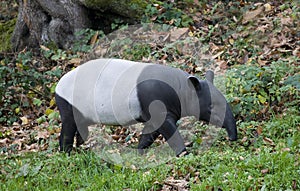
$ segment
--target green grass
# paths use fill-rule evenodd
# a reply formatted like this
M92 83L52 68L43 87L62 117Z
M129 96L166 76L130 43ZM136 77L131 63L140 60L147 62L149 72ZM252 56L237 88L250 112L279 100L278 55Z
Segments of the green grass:
M127 189L138 190L161 189L166 179L172 177L177 180L187 180L191 190L210 190L219 188L223 190L255 190L259 189L274 190L283 190L299 188L300 182L299 178L300 174L300 136L299 129L300 119L299 115L290 113L281 117L276 116L267 122L244 122L239 124L239 130L244 129L244 131L240 131L238 142L230 143L225 140L218 139L210 149L200 152L196 146L190 148L191 154L185 157L179 158L175 158L168 162L151 168L137 169L125 168L121 166L108 163L92 152L79 153L75 153L70 156L60 153L54 153L50 154L46 152L24 154L2 157L0 161L1 170L0 179L0 190L122 190ZM253 135L253 130L261 126L263 130L261 134L257 136ZM271 139L272 143L265 141L265 137ZM282 133L277 138L279 128ZM248 142L243 138L247 137Z

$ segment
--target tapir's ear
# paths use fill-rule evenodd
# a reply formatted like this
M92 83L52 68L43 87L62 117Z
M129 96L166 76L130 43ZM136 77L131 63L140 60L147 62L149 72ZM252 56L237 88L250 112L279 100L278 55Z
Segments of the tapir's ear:
M193 76L189 76L188 78L189 82L189 85L192 85L196 90L200 90L201 89L201 85L199 79L197 77Z
M208 70L205 75L206 80L212 83L213 83L214 77L214 72L212 70Z

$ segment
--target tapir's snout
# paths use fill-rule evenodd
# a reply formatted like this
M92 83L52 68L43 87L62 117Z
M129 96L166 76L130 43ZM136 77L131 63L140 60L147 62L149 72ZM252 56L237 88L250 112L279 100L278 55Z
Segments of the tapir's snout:
M235 124L234 126L230 127L226 127L228 128L225 127L227 131L228 132L228 136L230 141L236 141L237 139L237 129Z
M225 118L223 124L223 128L225 128L228 134L228 136L231 142L232 141L236 141L237 139L237 130L236 121L231 110L229 105L227 103Z

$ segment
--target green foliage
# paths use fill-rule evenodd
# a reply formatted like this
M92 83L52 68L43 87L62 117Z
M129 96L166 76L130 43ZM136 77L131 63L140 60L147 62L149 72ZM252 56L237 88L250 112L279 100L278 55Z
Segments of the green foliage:
M150 45L144 44L137 44L135 45L134 45L129 48L125 49L125 50L122 56L123 56L124 59L133 60L142 60L143 56L144 57L148 58L151 53L151 49Z
M79 52L87 53L91 51L93 47L93 43L95 43L96 42L91 43L91 39L94 37L102 36L104 35L103 31L97 31L90 29L83 29L75 33L76 39L77 39L73 45L72 50L75 55L78 51Z
M84 53L89 53L92 49L98 38L99 37L103 36L105 34L101 31L97 31L90 29L83 29L81 30L76 32L75 35L77 40L73 43L71 50L64 50L57 48L57 46L51 42L42 47L42 52L45 58L49 59L53 61L59 61L68 60L75 57L79 57L77 56Z
M142 21L146 23L153 21L154 21L161 24L168 24L179 27L187 27L191 24L193 23L193 19L187 15L180 9L178 9L175 5L174 7L174 3L163 2L161 5L157 5L155 6L151 4L148 4L145 11L145 15L143 16Z
M51 70L47 71L44 67L41 66L41 61L35 60L31 53L32 52L23 52L18 55L15 63L10 62L7 58L1 61L0 70L0 78L4 80L0 84L0 93L1 99L0 103L2 107L0 109L0 124L11 124L17 121L19 117L23 115L26 110L31 109L35 105L39 106L45 104L51 100L54 92L55 85L54 81L61 76L62 71L58 68ZM39 101L32 101L37 97L39 97Z
M114 30L115 30L119 28L124 25L124 24L123 20L119 19L115 19L113 23L111 23L111 29Z
M275 113L282 112L284 108L292 107L299 105L299 87L300 83L299 78L299 67L294 67L289 61L278 61L273 63L269 66L260 67L253 65L246 65L240 66L235 69L228 72L226 87L228 100L232 104L234 113L244 120L257 120L266 118Z

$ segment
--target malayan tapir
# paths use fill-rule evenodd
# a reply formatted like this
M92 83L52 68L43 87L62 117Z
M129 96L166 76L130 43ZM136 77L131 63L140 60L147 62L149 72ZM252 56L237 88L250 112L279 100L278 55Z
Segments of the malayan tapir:
M233 141L237 139L237 131L235 119L229 105L224 97L213 84L214 75L212 71L207 71L206 76L206 80L202 80L179 69L157 64L142 63L118 59L97 59L89 61L64 75L57 84L55 98L60 113L62 124L62 128L59 141L61 151L70 152L73 147L75 135L77 138L77 146L81 144L87 139L88 133L87 126L98 123L112 125L126 125L141 122L145 124L138 146L140 153L143 153L144 149L148 148L160 134L166 139L169 145L174 151L177 156L186 150L185 143L177 128L176 123L181 117L188 116L195 116L197 119L209 122L214 125L224 127L228 134L229 139Z

